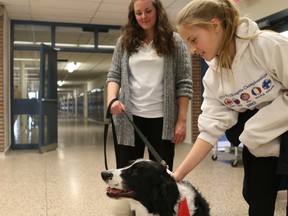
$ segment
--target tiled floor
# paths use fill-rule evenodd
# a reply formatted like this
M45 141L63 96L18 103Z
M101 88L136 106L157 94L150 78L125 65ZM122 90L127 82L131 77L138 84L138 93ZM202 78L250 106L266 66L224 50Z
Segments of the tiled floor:
M36 151L10 151L0 157L0 216L108 216L109 201L105 194L105 184L101 181L100 172L104 170L103 147L103 126L92 122L84 121L81 119L60 115L59 122L59 146L57 150L41 154ZM230 160L233 159L233 155L228 153L219 153L216 161L211 160L211 156L207 157L187 178L198 188L210 203L212 216L243 216L247 215L247 206L241 195L243 171L240 159L237 167L233 168L230 164ZM281 192L278 197L275 216L285 216L286 192ZM185 156L189 150L191 146L186 144L176 146L175 168ZM114 167L113 152L109 144L108 149L109 168ZM111 142L111 135L108 140Z

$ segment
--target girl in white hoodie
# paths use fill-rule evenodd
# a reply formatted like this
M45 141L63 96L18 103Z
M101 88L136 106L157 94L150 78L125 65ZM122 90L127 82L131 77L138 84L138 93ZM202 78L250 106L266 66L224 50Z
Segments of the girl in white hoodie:
M288 39L275 32L269 31L260 31L256 23L247 18L240 18L238 10L233 3L228 0L193 0L182 9L177 20L179 33L189 47L191 53L197 55L206 60L209 67L203 79L204 89L202 111L198 121L200 133L190 152L178 168L172 174L176 180L180 181L202 161L223 134L237 123L239 113L243 113L249 110L259 110L246 123L244 129L239 137L240 142L244 145L243 153L244 173L243 195L249 206L249 216L270 216L274 215L275 202L281 175L277 174L277 168L280 149L280 136L288 130Z

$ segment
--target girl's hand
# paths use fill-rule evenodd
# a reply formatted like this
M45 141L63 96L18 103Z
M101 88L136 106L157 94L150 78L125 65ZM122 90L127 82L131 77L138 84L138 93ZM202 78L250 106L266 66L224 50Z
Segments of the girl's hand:
M172 172L169 174L176 180L174 181L181 182L183 179L180 178L176 173Z

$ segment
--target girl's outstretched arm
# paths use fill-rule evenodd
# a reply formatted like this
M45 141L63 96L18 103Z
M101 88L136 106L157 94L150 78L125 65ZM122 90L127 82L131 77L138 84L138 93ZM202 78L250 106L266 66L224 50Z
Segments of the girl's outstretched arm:
M186 175L194 169L207 155L213 147L211 144L203 140L198 138L195 142L193 146L188 154L184 160L180 165L172 174L173 177L178 181L182 181Z

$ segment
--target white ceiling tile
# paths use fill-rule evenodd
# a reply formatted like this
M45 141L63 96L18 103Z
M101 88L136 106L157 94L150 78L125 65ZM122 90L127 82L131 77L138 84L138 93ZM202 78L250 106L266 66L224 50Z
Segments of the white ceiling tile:
M19 20L32 20L31 17L31 16L32 15L28 14L15 13L13 14L14 13L8 15L10 19Z
M7 6L6 9L9 15L10 13L13 14L11 13L16 14L23 14L30 15L30 8L25 6Z
M111 3L102 3L99 8L99 11L108 12L118 12L116 13L123 12L128 13L128 5L127 5L120 3L115 4Z
M114 25L121 25L125 24L128 18L126 13L119 13L103 12L99 12L93 17L92 22L94 23L98 21L103 21L107 22L104 24L114 23Z
M30 0L31 4L31 7L44 7L54 9L58 9L56 8L68 10L70 9L73 10L85 10L94 11L98 8L100 3L98 2L83 2L79 3L78 1L64 0L58 1L60 0L54 0L44 1L34 0Z
M60 9L42 8L43 7L39 8L33 7L31 8L32 16L33 17L36 15L46 15L50 16L67 17L73 17L88 18L93 16L94 12L89 10L85 11L81 10L74 10Z
M104 0L103 3L107 3L122 4L127 6L128 9L128 6L131 1L132 0Z
M1 0L0 3L0 4L5 5L9 5L24 6L29 6L29 0Z

